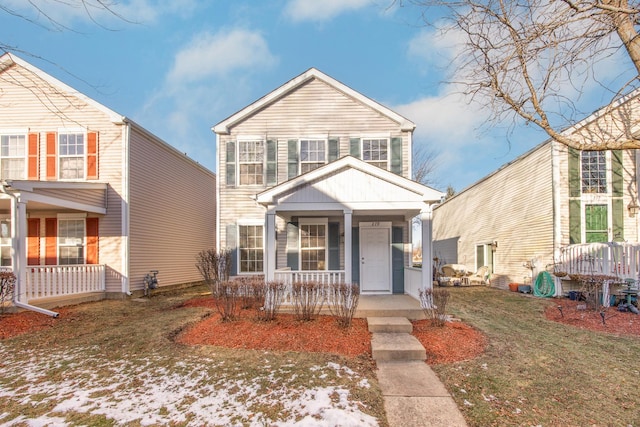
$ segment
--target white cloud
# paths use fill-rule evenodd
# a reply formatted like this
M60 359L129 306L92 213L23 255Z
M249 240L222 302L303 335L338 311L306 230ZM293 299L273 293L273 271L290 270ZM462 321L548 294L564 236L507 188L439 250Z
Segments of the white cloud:
M276 58L271 54L267 43L259 33L238 29L228 31L222 31L216 34L211 34L207 32L196 35L186 48L176 54L173 66L168 75L168 81L172 83L197 81L214 76L225 75L236 69L258 69L271 66L276 62Z
M312 21L319 22L328 20L342 13L349 11L357 10L372 4L372 0L290 0L285 9L285 15L295 22Z

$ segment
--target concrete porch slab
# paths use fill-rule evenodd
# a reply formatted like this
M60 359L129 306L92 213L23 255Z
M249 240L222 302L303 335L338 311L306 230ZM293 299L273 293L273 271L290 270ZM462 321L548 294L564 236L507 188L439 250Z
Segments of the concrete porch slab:
M387 295L361 295L359 301L358 307L355 314L355 318L380 317L405 317L411 320L424 319L425 315L418 300L408 295L400 294L391 294Z

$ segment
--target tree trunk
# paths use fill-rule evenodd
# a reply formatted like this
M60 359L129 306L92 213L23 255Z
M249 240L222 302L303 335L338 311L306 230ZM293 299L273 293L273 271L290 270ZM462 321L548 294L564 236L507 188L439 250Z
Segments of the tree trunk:
M635 28L634 23L635 14L629 13L623 11L628 11L630 7L627 0L605 0L604 3L615 8L617 8L621 11L611 11L610 13L617 33L629 55L639 75L640 75L640 38L638 33Z

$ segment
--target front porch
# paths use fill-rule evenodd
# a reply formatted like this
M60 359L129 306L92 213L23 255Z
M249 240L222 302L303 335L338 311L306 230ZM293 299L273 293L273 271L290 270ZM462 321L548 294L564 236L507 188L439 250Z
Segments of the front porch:
M397 295L361 295L357 309L354 317L358 318L379 317L405 317L411 320L424 319L425 315L417 299L409 295L395 294Z

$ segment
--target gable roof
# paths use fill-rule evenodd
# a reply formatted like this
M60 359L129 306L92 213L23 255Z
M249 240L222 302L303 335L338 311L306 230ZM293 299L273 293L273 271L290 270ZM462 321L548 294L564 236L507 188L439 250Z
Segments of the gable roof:
M414 123L402 116L379 103L367 97L325 74L315 68L311 68L239 111L212 127L213 131L218 134L229 134L231 128L256 112L268 106L287 95L310 80L315 79L319 80L333 87L347 96L398 123L403 131L412 131L416 126Z
M60 81L43 71L18 57L14 54L10 53L6 53L0 57L0 73L15 65L18 65L51 85L59 90L77 98L107 115L112 122L116 124L121 124L126 120L125 117L110 109L71 87Z
M256 201L265 206L283 203L312 205L316 203L324 203L330 200L358 209L364 206L371 207L375 204L380 204L388 208L398 209L404 206L414 208L425 203L438 203L445 194L434 189L396 174L372 165L352 156L345 156L335 161L289 180L257 194ZM370 178L377 184L369 191L359 185Z

